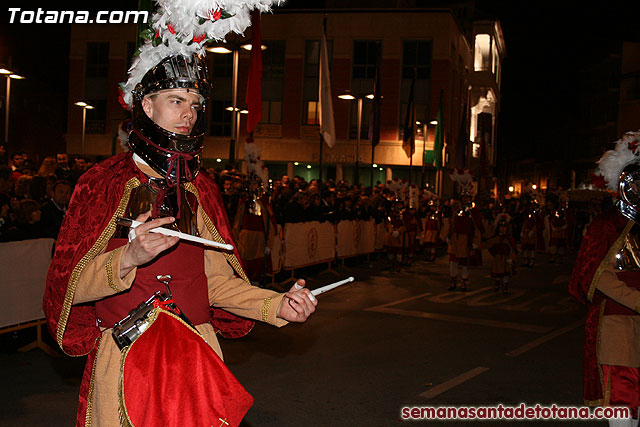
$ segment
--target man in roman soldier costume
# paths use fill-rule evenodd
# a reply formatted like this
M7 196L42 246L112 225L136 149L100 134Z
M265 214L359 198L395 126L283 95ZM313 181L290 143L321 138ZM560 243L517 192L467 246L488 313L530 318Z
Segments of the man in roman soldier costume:
M233 225L233 231L238 243L241 258L245 265L249 279L253 282L260 282L271 270L271 252L277 232L277 226L274 213L268 198L263 194L261 180L255 173L251 173L248 178L245 192L241 198Z
M640 399L640 311L640 266L638 262L638 240L640 236L640 159L638 149L640 142L640 132L628 133L616 143L616 148L605 153L599 162L598 175L607 188L618 193L617 207L605 211L593 220L583 240L569 283L569 292L576 299L589 307L586 325L584 356L584 399L586 404L592 406L624 406L629 407L632 419L609 420L610 425L623 426L636 426Z
M529 211L527 218L524 222L522 228L520 238L522 253L526 261L524 265L526 267L533 267L535 262L537 234L536 227L536 215L537 205L532 202L532 206Z
M50 330L65 354L88 357L80 392L77 426L102 426L129 425L143 426L238 425L253 401L221 361L222 354L216 335L241 338L251 330L256 319L281 327L289 321L304 322L315 309L317 301L300 280L284 295L252 286L243 270L217 185L199 168L206 126L205 111L210 88L202 55L205 41L221 39L232 29L240 33L248 26L250 9L268 10L271 1L224 2L225 10L213 9L217 3L198 0L175 3L161 0L146 42L141 48L122 90L122 103L132 111L132 128L128 138L129 151L102 162L83 175L78 182L64 220L48 275L43 305ZM232 244L232 249L218 249L159 233L159 227L223 244Z
M487 244L488 250L492 257L491 277L495 279L495 289L497 293L501 289L504 294L508 294L509 290L509 280L511 276L515 274L515 262L517 254L517 249L515 241L509 231L507 220L501 220L497 223L495 235L487 240Z
M467 194L463 194L460 201L456 201L453 205L453 211L450 221L444 223L441 232L448 244L449 263L451 283L449 289L453 291L458 289L458 275L460 266L460 291L468 291L468 285L470 261L473 252L479 249L481 237L481 233L472 216L471 196Z
M403 214L403 201L396 199L390 203L387 217L385 223L386 232L384 242L384 250L386 251L388 260L391 268L400 271L402 262L404 245L406 244L406 226Z
M429 200L423 235L423 241L425 249L427 261L435 261L436 257L437 244L442 220L440 212L438 211L434 200Z
M564 207L555 207L550 211L549 222L550 235L549 244L550 262L555 263L562 263L566 251L568 227Z

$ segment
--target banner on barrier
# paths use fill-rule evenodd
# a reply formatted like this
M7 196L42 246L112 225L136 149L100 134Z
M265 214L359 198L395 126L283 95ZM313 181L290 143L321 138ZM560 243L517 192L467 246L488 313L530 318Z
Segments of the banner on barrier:
M365 221L355 220L344 220L337 223L337 255L339 258L371 253L375 251L375 224L374 220Z
M366 254L375 252L376 234L375 236L376 228L375 220L372 220L365 221L359 221L360 233L360 237L359 254Z
M290 269L318 263L331 260L335 258L335 228L333 224L328 222L315 222L295 223L286 223L284 229L284 267Z
M2 271L3 279L0 283L0 298L3 302L3 308L0 312L0 328L34 320L45 318L42 308L42 301L44 293L46 276L51 258L53 239L33 239L13 242L0 243L0 271Z
M352 220L344 220L337 223L337 256L342 258L357 255L359 250L361 234L358 221Z

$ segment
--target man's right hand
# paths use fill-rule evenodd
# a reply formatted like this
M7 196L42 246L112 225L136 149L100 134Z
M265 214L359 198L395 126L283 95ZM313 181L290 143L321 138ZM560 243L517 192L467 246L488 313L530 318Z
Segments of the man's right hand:
M132 270L136 267L147 263L153 260L162 252L178 243L179 238L174 236L168 236L157 233L150 233L149 230L171 223L176 220L172 217L167 217L155 219L145 223L152 213L148 212L138 216L136 220L143 223L143 224L135 228L135 238L128 243L124 248L120 263L120 277L123 278Z

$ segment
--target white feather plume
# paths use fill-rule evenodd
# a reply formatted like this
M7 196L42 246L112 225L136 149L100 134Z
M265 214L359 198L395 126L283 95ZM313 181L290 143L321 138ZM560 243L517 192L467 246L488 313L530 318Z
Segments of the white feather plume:
M262 181L263 185L268 182L268 170L263 162L260 157L260 147L254 142L245 142L244 146L245 152L245 159L247 163L247 170L250 174L252 173L257 175Z
M627 132L620 140L616 141L614 149L606 152L598 162L598 167L596 171L596 175L601 175L604 179L608 189L617 192L618 188L620 174L627 165L640 161L638 150L640 142L640 131L636 132Z
M139 48L139 56L135 58L129 71L129 77L126 83L121 84L122 100L129 108L133 102L132 91L148 71L166 57L172 54L181 54L187 56L194 54L204 54L204 44L211 40L222 41L230 31L241 35L251 24L250 11L257 9L262 13L270 12L272 5L281 5L285 0L155 0L159 7L152 17L152 27L163 42L153 47L153 40L148 40ZM222 11L231 17L216 17L214 13Z
M468 193L472 192L473 188L473 176L470 170L466 169L453 169L450 173L450 178L455 182L459 184L463 193Z

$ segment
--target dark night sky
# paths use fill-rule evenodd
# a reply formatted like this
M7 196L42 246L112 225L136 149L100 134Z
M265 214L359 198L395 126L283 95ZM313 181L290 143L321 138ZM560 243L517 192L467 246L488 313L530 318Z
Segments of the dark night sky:
M501 127L499 135L508 154L525 153L534 144L546 152L545 144L552 146L572 130L565 125L575 108L576 93L582 89L576 86L576 73L581 67L600 56L609 43L623 40L640 41L640 30L638 24L638 6L629 6L637 1L608 0L592 7L576 1L545 1L525 2L517 0L476 0L476 10L499 18L504 32L507 56L503 63L502 106L500 118ZM64 94L67 89L67 70L68 38L66 25L8 24L8 13L5 8L1 13L0 38L0 62L7 62L7 56L11 55L13 64L31 78ZM96 6L85 5L81 8L107 8L111 10L130 10L136 1L114 1ZM36 9L39 5L53 9L50 3L26 1L8 5L25 9ZM55 9L63 9L64 5L56 2ZM77 4L68 9L79 10Z
M545 1L527 2L503 0L477 0L476 7L494 15L500 20L504 32L507 55L503 63L502 106L500 118L501 125L500 134L501 146L509 157L522 158L528 155L537 155L539 161L545 153L557 153L556 147L564 142L573 131L571 121L576 114L578 94L586 89L579 86L578 74L579 70L598 60L621 41L640 41L640 32L638 28L638 6L631 6L632 2L616 0L596 3L596 7L585 2L565 1Z

